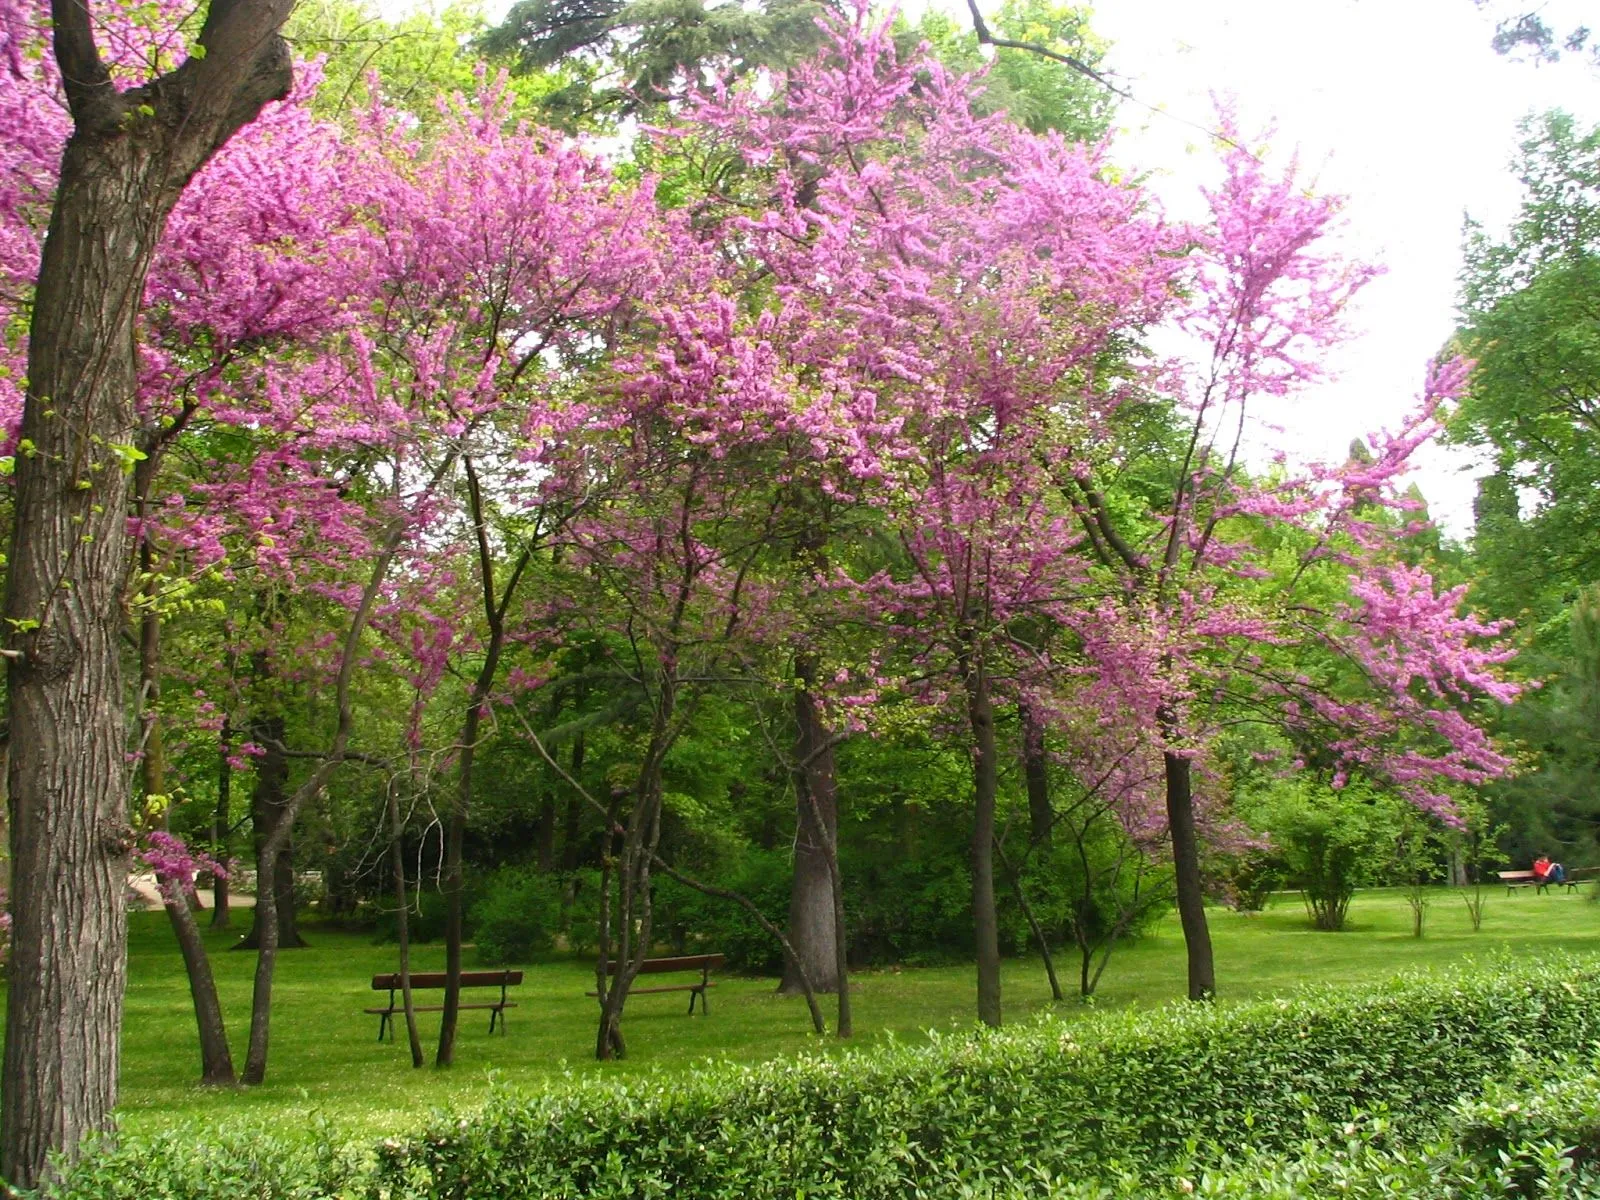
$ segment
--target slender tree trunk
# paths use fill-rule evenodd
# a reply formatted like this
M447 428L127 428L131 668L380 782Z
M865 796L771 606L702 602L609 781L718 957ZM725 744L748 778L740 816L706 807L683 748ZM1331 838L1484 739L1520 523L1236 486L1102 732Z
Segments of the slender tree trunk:
M322 791L336 769L345 761L354 718L350 702L350 685L363 637L377 597L407 529L407 522L398 518L391 523L356 610L345 633L336 685L338 719L329 749L316 768L289 799L277 828L263 850L263 858L272 859L282 850L302 806ZM271 1007L279 929L273 872L266 872L258 882L258 909L262 909L261 937L253 983L250 1032L242 1082L257 1085L264 1080L269 1047ZM432 486L443 477L455 460L452 453L435 472Z
M236 1078L220 1003L209 959L190 899L192 888L190 881L169 876L157 876L163 904L177 940L186 971L196 1018L201 1057L201 1083L209 1085L232 1085ZM140 715L144 749L141 771L146 798L167 795L163 733L158 706L160 695L160 618L154 607L153 585L146 583L146 606L140 618L139 657L143 706ZM148 580L153 580L153 551L147 539L140 546L141 567Z
M194 911L187 902L177 880L159 879L165 910L175 933L188 977L197 1024L201 1055L201 1083L208 1085L233 1085L236 1080L225 1024L207 952Z
M232 739L231 718L225 715L219 737L218 798L211 828L213 853L218 860L226 863L226 845L231 823ZM213 877L213 905L211 929L224 930L231 926L229 880L226 874L218 874Z
M1003 849L997 844L996 851L1006 869L1011 889L1039 947L1053 999L1058 1002L1064 999L1056 971L1048 938L1023 890L1020 871L1007 860Z
M472 457L463 458L477 552L477 580L482 599L486 632L484 661L471 691L464 719L458 762L458 786L447 827L445 871L446 915L446 983L442 1020L434 1065L442 1068L452 1064L459 1016L464 907L462 861L467 817L473 801L473 768L482 716L492 693L505 640L505 615L533 554L532 544L525 546L497 597L493 552L490 544L483 491Z
M391 863L395 888L399 963L404 1014L414 1069L421 1068L425 1060L416 1021L411 981L409 934L409 904L405 871L403 843L404 829L401 818L396 787L392 781L388 788L387 805L391 836Z
M661 767L672 741L671 728L677 700L675 680L661 679L650 737L634 792L635 800L624 835L617 871L619 896L615 923L616 939L615 969L609 988L602 986L601 1015L596 1044L596 1057L602 1061L625 1056L625 1046L620 1023L627 995L644 959L648 956L653 934L653 911L651 899L651 863L659 841L662 800ZM603 943L599 973L603 978L608 972Z
M787 937L802 960L813 988L821 993L838 991L841 977L838 962L833 878L837 870L837 794L834 758L827 729L823 723L814 693L817 665L814 655L796 655L794 705L797 730L795 785L797 803L793 877ZM787 966L778 991L788 994L801 990L796 966Z
M582 855L581 835L582 799L574 790L568 797L564 815L561 869L563 873L570 874L578 869ZM574 736L571 754L571 773L574 779L581 781L585 755L585 735L580 731Z
M294 895L295 876L293 863L291 802L287 787L289 770L283 748L286 731L284 718L274 715L257 721L255 739L265 749L258 761L252 808L257 874L257 899L251 932L234 949L259 949L263 944L265 915L261 896L266 895L269 878L275 906L276 942L274 949L303 948L307 944L298 932ZM287 819L289 828L279 831Z
M961 660L971 734L974 782L974 819L970 846L974 927L977 968L978 1019L996 1028L1002 1024L1000 965L997 910L994 883L995 822L998 794L998 769L993 705L983 652L969 642Z
M457 794L447 822L443 883L447 906L445 928L446 984L441 1025L435 1060L436 1067L452 1066L459 1014L464 928L463 856L467 812L471 799L473 761L479 732L482 701L479 686L474 686L463 722L462 738L458 761Z
M1216 991L1213 952L1205 911L1198 842L1192 796L1191 761L1187 758L1169 751L1164 754L1166 798L1174 861L1177 904L1186 945L1188 968L1188 995L1192 1001L1205 1001L1214 998Z
M550 873L555 867L555 844L556 800L553 781L546 786L542 795L535 833L535 851L538 870L542 873Z
M1029 810L1031 843L1036 846L1048 845L1052 837L1053 813L1050 799L1044 725L1031 705L1022 704L1018 709L1022 738L1022 755Z

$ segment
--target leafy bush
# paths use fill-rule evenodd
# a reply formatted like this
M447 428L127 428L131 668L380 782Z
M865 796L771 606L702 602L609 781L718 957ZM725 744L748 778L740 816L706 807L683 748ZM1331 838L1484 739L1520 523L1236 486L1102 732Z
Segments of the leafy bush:
M1213 856L1208 866L1208 878L1212 885L1213 897L1234 911L1246 913L1258 913L1264 910L1267 900L1273 892L1283 885L1284 869L1281 856L1265 847L1250 847L1231 854Z
M1518 977L1510 964L1359 989L1322 989L1238 1007L1189 1006L1068 1023L1052 1018L1011 1030L935 1038L929 1044L613 1080L590 1080L536 1095L499 1091L479 1111L440 1114L413 1136L386 1139L367 1154L288 1149L268 1136L201 1151L191 1131L124 1146L73 1171L52 1194L61 1200L147 1195L189 1200L261 1195L382 1200L685 1197L708 1198L988 1196L1081 1198L1180 1194L1185 1179L1197 1195L1275 1200L1323 1195L1488 1197L1496 1177L1509 1186L1592 1177L1592 1164L1561 1155L1598 1106L1591 1093L1552 1086L1532 1117L1511 1125L1504 1095L1452 1112L1459 1099L1516 1073L1529 1057L1582 1052L1600 1037L1600 962L1560 959L1541 963L1537 977Z
M483 885L481 897L470 910L478 959L491 965L527 962L536 953L550 949L562 918L561 881L556 876L541 873L528 865L503 868L489 876Z
M1599 1192L1600 1077L1594 1063L1552 1064L1541 1059L1537 1069L1571 1072L1569 1077L1553 1083L1520 1080L1493 1083L1483 1097L1459 1106L1415 1146L1394 1138L1393 1122L1381 1114L1352 1113L1346 1120L1314 1125L1310 1136L1291 1154L1250 1151L1197 1155L1194 1161L1176 1164L1166 1172L1161 1194L1191 1195L1219 1200L1306 1200L1311 1197L1338 1196L1354 1200L1391 1200L1396 1197L1440 1197L1452 1200L1506 1200L1510 1197L1541 1197L1550 1200L1592 1200ZM1152 1179L1127 1170L1086 1183L1035 1170L1014 1173L992 1189L963 1188L956 1196L986 1200L1143 1200L1151 1195Z
M1354 784L1339 791L1321 791L1314 795L1307 786L1286 787L1260 816L1282 854L1291 879L1300 885L1309 915L1317 929L1336 931L1343 928L1351 898L1357 886L1378 882L1393 859L1393 850L1399 830L1398 800Z

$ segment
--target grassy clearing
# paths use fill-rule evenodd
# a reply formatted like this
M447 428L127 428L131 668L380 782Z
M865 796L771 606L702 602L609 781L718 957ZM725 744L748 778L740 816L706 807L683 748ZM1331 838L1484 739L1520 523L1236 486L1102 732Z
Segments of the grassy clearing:
M755 1061L814 1047L802 999L775 996L771 980L723 976L712 992L710 1017L686 1017L683 993L631 998L625 1023L631 1057L613 1065L593 1062L594 1002L583 995L592 982L592 966L561 960L530 965L505 1037L487 1035L487 1013L465 1013L455 1069L412 1071L403 1042L377 1043L377 1019L360 1011L383 996L367 989L371 974L394 969L394 949L358 935L310 927L311 948L280 956L269 1080L260 1088L218 1093L193 1087L198 1060L186 980L163 913L142 913L133 915L121 1109L126 1127L148 1130L180 1120L243 1117L308 1128L312 1112L358 1132L394 1132L444 1103L471 1100L492 1074L525 1085L571 1073L624 1075L650 1069L686 1070L710 1056ZM1365 982L1402 971L1502 953L1533 960L1559 951L1600 952L1600 907L1579 896L1492 895L1481 932L1473 934L1460 898L1436 890L1424 940L1410 937L1410 911L1399 891L1371 891L1356 897L1349 931L1331 935L1310 930L1297 896L1282 895L1259 917L1211 911L1223 1001L1284 991L1306 982ZM975 987L970 966L862 972L854 994L858 1045L971 1022ZM1152 1006L1180 998L1184 977L1181 935L1174 917L1144 939L1119 950L1101 984L1099 1007ZM253 954L228 952L232 937L212 936L213 962L238 1053L245 1038ZM1042 968L1036 959L1008 961L1003 974L1007 1020L1021 1019L1050 1003ZM442 970L442 947L421 946L414 970ZM429 1054L439 1016L424 1013L419 1020ZM1058 963L1068 988L1076 980L1073 961Z

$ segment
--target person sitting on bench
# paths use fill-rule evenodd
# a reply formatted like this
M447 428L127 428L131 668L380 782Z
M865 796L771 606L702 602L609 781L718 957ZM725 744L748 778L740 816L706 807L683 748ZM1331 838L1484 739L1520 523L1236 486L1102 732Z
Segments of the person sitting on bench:
M1552 861L1547 854L1543 854L1534 862L1533 869L1536 879L1542 884L1552 884L1559 885L1565 883L1565 869L1561 863Z

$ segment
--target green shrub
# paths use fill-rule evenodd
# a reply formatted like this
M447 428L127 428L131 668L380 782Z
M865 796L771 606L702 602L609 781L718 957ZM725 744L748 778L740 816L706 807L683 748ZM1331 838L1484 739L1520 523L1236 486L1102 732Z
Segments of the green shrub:
M322 1200L351 1195L350 1187L364 1189L372 1184L373 1156L347 1147L334 1131L323 1126L286 1138L242 1123L203 1127L187 1126L150 1136L120 1136L115 1143L88 1154L56 1184L44 1187L39 1194L52 1200L294 1200Z
M528 1196L857 1197L947 1195L960 1185L992 1183L1010 1169L1115 1179L1117 1171L1144 1174L1187 1160L1197 1143L1287 1152L1317 1129L1355 1109L1392 1111L1398 1130L1423 1131L1455 1101L1508 1071L1527 1051L1579 1050L1600 1035L1600 964L1544 963L1535 981L1500 975L1409 978L1372 990L1314 990L1294 999L1229 1008L1188 1007L1069 1024L1051 1018L1016 1030L936 1039L934 1044L656 1076L625 1085L590 1081L564 1092L524 1097L504 1092L468 1120L448 1117L380 1152L380 1175L397 1193L467 1200Z
M1333 932L1343 929L1351 897L1358 886L1381 882L1393 859L1393 849L1400 830L1401 802L1390 796L1353 784L1339 791L1324 790L1314 794L1309 785L1286 786L1257 818L1264 823L1282 855L1291 879L1300 887L1310 917L1316 928Z
M266 1136L200 1152L189 1132L131 1144L77 1168L53 1194L61 1200L147 1195L184 1200L240 1195L395 1200L714 1198L1031 1196L1071 1198L1180 1194L1183 1179L1200 1195L1273 1200L1320 1195L1505 1197L1481 1187L1560 1184L1592 1175L1591 1164L1562 1156L1597 1107L1591 1094L1554 1085L1526 1124L1509 1125L1506 1096L1490 1093L1488 1109L1451 1106L1523 1071L1529 1058L1585 1052L1600 1039L1600 962L1558 958L1541 962L1536 976L1517 976L1510 964L1359 989L1315 988L1291 998L1232 1007L1183 1006L1142 1014L1106 1014L1072 1024L1051 1017L1010 1030L936 1037L928 1044L649 1075L629 1081L590 1080L533 1095L498 1090L478 1111L439 1114L413 1136L386 1139L367 1154L288 1148ZM119 1169L140 1191L105 1191ZM279 1181L264 1193L257 1178Z
M555 876L539 872L531 866L512 866L496 871L484 881L480 897L472 907L470 915L477 955L481 962L491 965L528 962L536 954L550 949L562 920L561 880Z

